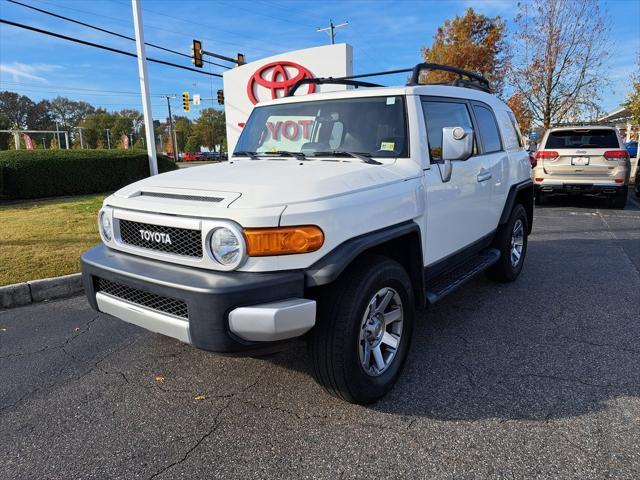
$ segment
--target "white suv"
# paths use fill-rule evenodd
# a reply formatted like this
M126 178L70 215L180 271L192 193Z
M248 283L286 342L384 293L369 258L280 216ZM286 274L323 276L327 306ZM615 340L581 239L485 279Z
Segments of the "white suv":
M209 351L254 355L282 348L291 339L303 337L307 340L316 378L330 393L353 403L371 403L389 391L400 373L410 347L416 310L427 308L482 271L496 281L514 281L522 269L532 224L533 192L529 163L512 110L488 91L488 82L475 74L443 66L420 64L415 67L407 86L360 89L286 97L255 107L228 162L171 172L134 183L106 198L98 220L103 243L82 255L83 281L92 308ZM455 85L419 85L423 71L436 68L461 74ZM311 81L366 86L372 84L345 78Z

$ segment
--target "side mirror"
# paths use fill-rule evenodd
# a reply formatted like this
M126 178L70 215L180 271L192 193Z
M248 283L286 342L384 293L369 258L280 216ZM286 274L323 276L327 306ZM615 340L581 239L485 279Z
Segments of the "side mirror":
M444 127L442 130L442 161L466 160L473 154L473 130L469 128L459 127Z
M442 164L438 164L442 181L446 183L451 180L452 168L451 161L458 160L466 160L473 154L473 130L469 128L459 127L444 127L442 130L442 150L441 154Z

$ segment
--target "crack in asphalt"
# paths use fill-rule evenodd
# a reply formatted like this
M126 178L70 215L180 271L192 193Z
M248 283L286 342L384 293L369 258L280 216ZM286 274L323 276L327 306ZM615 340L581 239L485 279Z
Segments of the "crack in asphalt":
M9 358L18 357L22 357L32 355L46 351L52 349L64 348L66 346L78 337L87 333L90 329L92 323L100 317L100 315L96 315L90 320L84 324L82 329L70 337L66 338L63 342L55 345L46 345L42 348L34 351L26 352L18 352L0 356L0 360Z
M254 381L239 391L232 395L222 408L217 413L210 428L202 435L198 439L195 444L188 449L179 460L173 462L149 477L150 480L163 474L172 468L186 461L193 452L209 437L216 432L222 423L221 417L222 413L228 409L236 398L238 396L246 392L257 385L263 377L263 375L269 367L265 365L256 376Z

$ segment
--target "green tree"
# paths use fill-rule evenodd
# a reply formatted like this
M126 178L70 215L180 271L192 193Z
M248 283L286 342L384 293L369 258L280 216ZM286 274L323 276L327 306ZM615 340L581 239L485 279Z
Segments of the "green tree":
M35 104L29 97L18 94L14 92L4 91L0 93L0 116L8 121L10 128L27 128L27 119L31 110L34 108Z
M219 146L224 149L226 148L226 137L225 116L223 111L211 108L201 109L200 115L193 125L192 134L188 141L191 144L203 145L212 150Z
M494 91L501 95L504 87L504 80L509 64L509 57L507 45L505 39L507 30L505 23L499 16L491 17L476 13L472 8L468 8L463 16L457 16L452 20L446 20L442 26L438 28L433 40L431 47L424 47L421 51L426 62L452 66L483 74L490 81ZM428 73L424 81L428 83L448 82L458 77L453 74L437 71Z
M180 116L175 116L174 119L174 128L176 132L176 135L178 150L182 152L189 152L193 151L186 148L187 143L192 131L192 124L191 120L186 117Z

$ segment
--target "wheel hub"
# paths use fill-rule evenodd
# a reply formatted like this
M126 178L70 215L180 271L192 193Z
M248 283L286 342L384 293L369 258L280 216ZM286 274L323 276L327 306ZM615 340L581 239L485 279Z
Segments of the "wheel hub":
M365 326L366 339L368 343L372 346L377 346L381 341L384 334L384 319L383 315L379 313L375 313L372 317L370 317Z
M361 366L367 375L378 376L388 369L395 358L402 334L403 319L402 302L400 296L394 289L387 287L378 291L369 302L362 318L358 347Z

